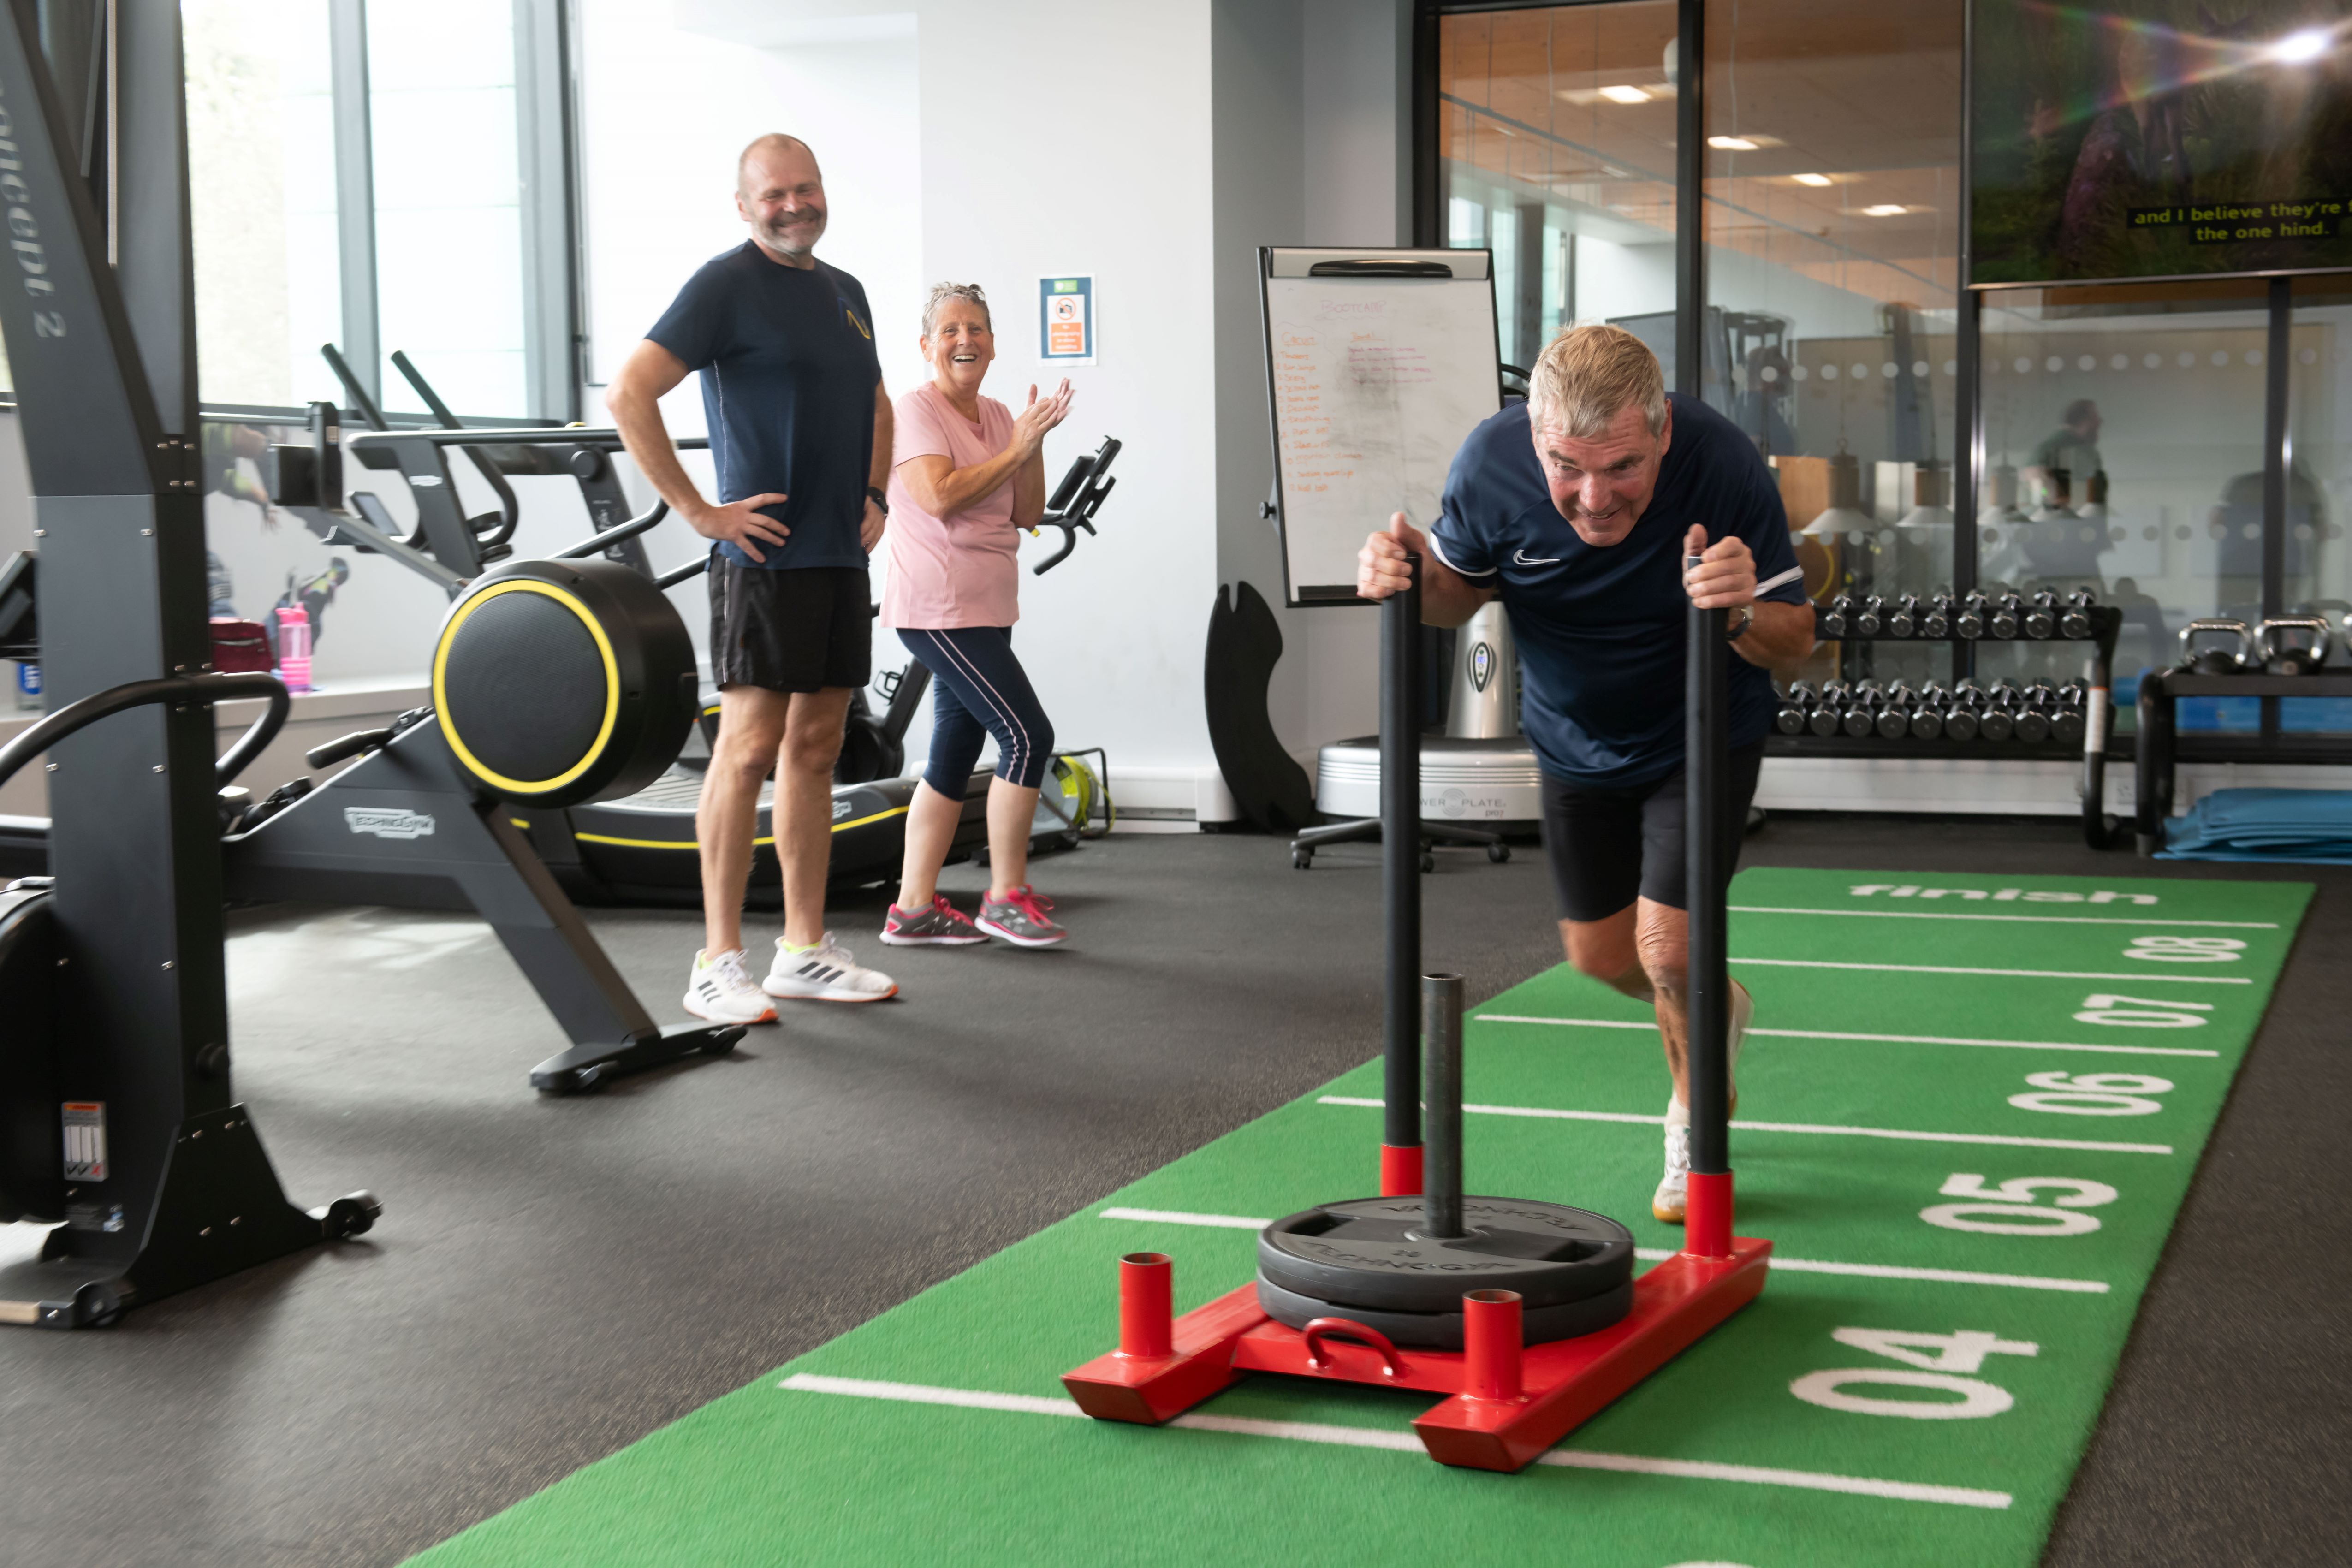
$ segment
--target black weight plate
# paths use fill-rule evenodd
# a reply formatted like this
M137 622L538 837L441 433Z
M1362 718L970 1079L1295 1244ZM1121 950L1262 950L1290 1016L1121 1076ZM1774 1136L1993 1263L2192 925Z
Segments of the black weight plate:
M1327 1205L1276 1221L1260 1232L1257 1251L1261 1278L1305 1297L1372 1310L1427 1313L1454 1310L1465 1291L1493 1289L1517 1291L1529 1310L1594 1298L1630 1279L1633 1260L1632 1234L1614 1220L1589 1211L1530 1200L1472 1196L1463 1199L1463 1221L1468 1235L1446 1242L1415 1238L1424 1217L1420 1196L1361 1199Z
M1384 1334L1395 1345L1459 1351L1464 1345L1464 1318L1460 1311L1430 1313L1383 1311L1325 1302L1282 1289L1260 1277L1256 1288L1259 1303L1268 1315L1296 1330L1318 1317L1342 1317ZM1531 1345L1576 1337L1608 1328L1625 1317L1633 1305L1633 1285L1629 1279L1601 1294L1583 1300L1522 1310L1522 1343Z

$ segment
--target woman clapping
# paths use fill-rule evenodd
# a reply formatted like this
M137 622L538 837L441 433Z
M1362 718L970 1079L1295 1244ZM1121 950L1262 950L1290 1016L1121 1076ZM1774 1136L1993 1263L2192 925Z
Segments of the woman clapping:
M892 945L978 943L991 934L1028 948L1054 945L1067 935L1026 881L1027 852L1040 781L1051 760L1052 729L1010 644L1017 615L1017 529L1036 524L1046 499L1042 444L1068 411L1073 393L1066 380L1042 401L1034 384L1019 416L978 391L995 353L990 311L978 285L940 283L926 300L920 345L933 379L897 400L889 531L891 559L881 618L935 678L931 755L909 808L900 888L880 939ZM937 892L936 880L961 818L966 783L989 734L999 749L987 804L991 883L975 923Z

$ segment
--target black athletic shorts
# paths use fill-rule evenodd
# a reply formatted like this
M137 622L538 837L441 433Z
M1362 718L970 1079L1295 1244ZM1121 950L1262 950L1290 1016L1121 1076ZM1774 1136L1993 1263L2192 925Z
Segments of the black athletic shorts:
M861 568L764 569L740 565L714 556L709 569L711 614L710 650L714 679L719 686L744 685L787 692L812 692L825 689L865 687L871 676L872 607L867 570Z
M1620 790L1584 787L1546 773L1542 777L1543 833L1561 919L1581 921L1604 920L1635 903L1637 896L1676 909L1686 907L1686 777L1680 767L1654 784ZM1729 871L1735 868L1765 748L1761 740L1729 752L1729 785L1725 830L1731 847Z

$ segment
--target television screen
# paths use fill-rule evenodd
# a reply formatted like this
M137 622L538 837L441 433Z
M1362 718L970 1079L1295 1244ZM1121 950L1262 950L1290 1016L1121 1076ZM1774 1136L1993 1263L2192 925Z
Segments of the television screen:
M2035 0L1973 0L1971 284L1990 285L2352 268L2352 0L2126 0L2104 8Z

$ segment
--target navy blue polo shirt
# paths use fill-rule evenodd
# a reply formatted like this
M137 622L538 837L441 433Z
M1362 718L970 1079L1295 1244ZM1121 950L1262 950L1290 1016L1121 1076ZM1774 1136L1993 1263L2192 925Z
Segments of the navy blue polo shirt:
M763 561L755 563L731 542L716 546L720 556L738 564L773 568L863 568L868 560L858 537L869 479L878 364L866 297L857 279L821 262L807 270L775 262L750 240L702 266L647 335L699 374L720 503L766 492L785 494L787 501L762 510L792 531L782 545L762 545Z
M1683 541L1691 523L1705 524L1710 543L1735 533L1749 545L1760 583L1797 564L1779 490L1752 442L1724 416L1696 400L1672 395L1671 441L1648 507L1625 540L1606 548L1586 545L1554 504L1534 449L1527 405L1514 404L1478 425L1456 453L1430 537L1439 560L1475 584L1496 587L1510 619L1523 679L1522 724L1544 772L1586 788L1636 788L1669 776L1683 760L1687 596L1682 582ZM1769 675L1726 647L1731 700L1730 744L1754 743L1766 735L1775 703ZM1801 581L1791 581L1760 597L1790 604L1806 603Z

